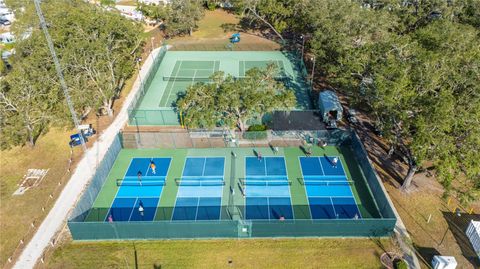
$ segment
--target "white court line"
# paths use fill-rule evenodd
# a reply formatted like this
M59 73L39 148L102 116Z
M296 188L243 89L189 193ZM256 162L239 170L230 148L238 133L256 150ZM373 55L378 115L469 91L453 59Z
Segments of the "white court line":
M316 158L320 165L322 171L322 175L326 175L324 170L323 167L322 163L321 162L321 158L320 160L321 156L317 156Z
M135 209L135 206L138 200L138 197L137 197L133 205L132 210L128 219L129 222L131 218Z
M117 197L119 191L122 186L118 186L117 191L112 201L105 217L104 220L105 221L107 220L109 213L112 207L114 202ZM129 165L125 172L123 177L122 180L125 178L127 173L129 169L132 164L133 160L137 158L134 158L136 157L132 158L131 157ZM108 181L106 179L104 184ZM100 191L104 188L103 187L103 185L101 190L100 188ZM98 196L97 194L97 200L99 197L99 195ZM116 178L115 180L115 185L116 183ZM110 173L112 170L111 168Z
M310 196L309 195L305 184L303 184L304 186L305 193L307 200L307 204L310 214L311 219L314 219L311 211L311 207L309 201ZM303 169L303 168L302 164L300 160L301 156L297 156L298 161L300 166L300 173L301 171L302 180L304 180Z
M338 216L336 211L335 208L333 201L331 197L329 197L330 202L333 210L334 212L335 219L338 219Z
M173 86L175 83L175 81L174 81L169 89L166 102L165 105L161 106L163 105L160 103L160 107L165 107L166 105L166 104L170 98L171 93L173 88ZM177 77L179 72L180 72L183 61L179 61L180 63L179 67L175 75L175 77Z

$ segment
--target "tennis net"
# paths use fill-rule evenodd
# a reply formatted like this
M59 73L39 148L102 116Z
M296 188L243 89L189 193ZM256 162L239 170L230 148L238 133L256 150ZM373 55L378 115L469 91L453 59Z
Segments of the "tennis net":
M126 179L117 179L116 181L116 185L119 186L164 186L166 183L165 179L157 179L159 178L152 180L154 179L144 180L143 177L141 181L136 178L135 180L124 178Z
M180 77L164 76L163 79L165 81L171 81L176 82L174 81L197 82L209 82L213 80L209 77Z
M225 181L221 178L207 178L203 179L195 178L177 178L176 177L175 182L178 186L220 186L225 185Z
M239 181L242 186L276 186L291 185L292 183L290 180L286 179L277 179L277 180L270 178L268 180L256 179L244 178L240 178Z
M354 181L348 180L324 180L314 179L310 179L298 178L299 182L303 185L309 185L328 186L336 186L353 185L354 183Z

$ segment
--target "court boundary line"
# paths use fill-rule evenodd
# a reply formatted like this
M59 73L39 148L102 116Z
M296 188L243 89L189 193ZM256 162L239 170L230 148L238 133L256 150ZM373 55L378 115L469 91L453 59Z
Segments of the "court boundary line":
M288 169L286 164L286 160L285 156L262 156L262 159L264 159L264 169L265 175L263 176L260 175L256 176L252 176L259 178L264 177L268 177L267 172L266 164L267 162L267 158L282 158L284 162L285 170L286 175L280 176L277 177L286 177L287 181L289 180L288 175ZM267 205L269 209L268 213L269 217L268 220L272 220L270 217L270 202L268 198L270 197L277 198L287 198L284 196L253 196L253 198L267 198ZM287 185L288 189L289 196L290 202L290 206L292 210L292 215L294 221L295 219L295 215L292 200L291 190L289 185ZM247 189L248 185L244 185L244 202L245 206L244 211L244 215L246 218L247 202L246 204L247 194ZM249 178L246 173L247 161L246 163L247 158L255 158L255 156L244 156L244 169L245 179Z
M327 175L325 173L325 171L321 162L321 161L320 157L322 156L316 156L316 158L320 166L322 173L323 176Z
M355 202L355 205L360 216L360 218L364 218L363 217L358 206L357 201L355 198L351 185L348 185L353 198ZM345 177L347 180L348 182L348 177L346 173L345 166L341 158L340 157L342 156L336 156L336 155L333 157L337 157L341 164L343 173ZM355 182L352 177L351 181L355 183ZM335 196L331 196L331 198L333 197ZM346 165L346 160L345 163ZM321 162L320 163L321 165ZM332 202L333 204L333 201Z
M150 160L152 160L156 157L134 157L130 159L130 161L129 165L124 174L123 179L125 179L127 173L134 159L146 159L150 158ZM117 186L117 191L107 212L107 215L104 220L105 222L107 219L109 214L108 214L112 208L114 202L117 197L119 191L120 190L122 186ZM158 157L161 158L168 158L170 161L167 170L167 174L165 177L165 182L166 182L169 169L172 162L173 157ZM159 204L161 196L163 192L163 186L159 186L162 188L159 197L158 195ZM127 197L132 198L137 198L138 200L138 196L136 197L132 197L128 196L126 197L118 197L119 198L127 198ZM157 205L157 209L155 210L154 219L155 220L156 213L158 208L158 203ZM158 197L153 197L148 196L144 198L156 198ZM136 201L133 207L133 211L135 208ZM130 221L130 220L131 219L127 220Z
M347 197L341 196L312 196L308 195L308 192L306 188L307 184L304 184L305 192L307 196L307 200L309 205L309 209L311 213L311 207L310 203L309 198L330 198L331 203L333 208L334 208L334 204L333 203L332 198L352 198L355 202L355 206L357 209L357 211L362 219L363 219L363 217L361 213L357 203L358 203L353 193L352 188L349 184L349 191L350 189L351 196ZM299 156L297 157L298 159L300 164L300 168L302 176L302 178L304 178L303 171L302 162L301 164L300 158L307 158L309 157ZM342 163L342 167L344 174L345 177L348 181L348 176L346 175L345 170L343 166L343 162L340 158L339 156L333 156L339 158L340 162ZM320 166L324 169L319 158L323 156L316 156L320 163ZM311 214L312 219L313 219L313 215Z
M167 96L167 100L165 102L167 103L170 97L172 89L173 89L173 84L174 86L175 82L173 82L171 87L169 87L168 95ZM175 77L179 75L178 74L181 68L181 66L183 62L184 61L180 61L180 64L177 71L175 75ZM160 102L159 106L161 107L166 107L166 103L164 106L162 106L162 102L163 94L161 99ZM168 83L167 84L168 86ZM165 92L164 93L165 95Z
M138 201L138 196L135 200L133 207L130 213L130 215L127 221L129 222L132 216L134 211L135 211L135 205L136 205Z
M293 220L297 219L295 218L295 214L293 204L292 197L291 186L289 185L287 185L289 190L290 198L290 205L292 212L292 216ZM282 157L282 158L284 162L285 172L287 177L287 181L289 179L288 176L288 169L285 156Z
M170 160L165 177L165 184L162 188L161 192L158 198L157 207L154 214L153 221L155 221L158 209L160 206L161 199L163 194L163 190L167 184L168 176L169 171L173 161L173 156L168 158L170 159ZM168 157L163 157L166 158Z
M206 161L207 158L222 158L224 163L222 178L223 181L225 181L225 173L226 157L224 156L187 156L186 155L184 164L182 170L182 178L185 177L209 177L207 176L203 176L205 171ZM188 157L189 158L198 158L198 159L202 158L204 159L204 163L202 172L202 176L183 176L187 162ZM197 221L198 210L199 206L200 198L220 198L219 215L219 221L221 218L221 213L222 203L221 203L223 196L224 188L226 184L224 184L221 189L221 195L220 197L216 196L212 197L213 196L199 197L201 196L191 197L179 197L182 198L197 198L198 200L195 218L194 221ZM173 219L174 214L177 206L176 206L179 196L178 196L181 185L179 185L178 188L174 206L172 212L171 221L177 221ZM220 176L214 176L217 178ZM175 181L174 184L176 184Z
M174 203L172 212L171 216L170 221L174 221L173 218L176 208L180 186L178 186L176 194L175 202ZM182 166L182 171L181 175L183 176L184 170L187 162L188 156L185 156L184 159L183 168ZM174 183L175 185L175 182Z
M331 197L329 197L330 203L333 209L334 214L336 219L338 219L339 215L337 214L333 201Z
M307 203L310 214L310 218L313 220L314 219L313 216L310 203L309 198L308 192L306 188L306 185L303 185L303 186L307 200ZM297 156L298 161L300 168L300 170L302 178L304 178L303 172L302 163L300 158L304 156Z
M117 190L109 207L106 215L103 221L103 222L107 221L107 219L111 210L115 200L117 197L119 191L121 187L122 186L118 186ZM123 178L125 178L128 171L133 161L136 157L134 157L130 159L130 162L126 170L125 171Z

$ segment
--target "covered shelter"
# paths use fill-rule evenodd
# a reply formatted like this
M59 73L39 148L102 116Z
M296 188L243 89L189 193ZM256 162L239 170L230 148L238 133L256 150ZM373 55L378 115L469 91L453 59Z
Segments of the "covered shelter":
M466 234L469 239L470 243L471 243L474 250L479 258L480 260L480 221L477 221L471 220L469 225L466 231Z
M339 100L338 96L332 91L328 90L323 90L325 91L320 92L318 102L320 113L324 122L329 123L333 121L338 121L342 119L343 109Z

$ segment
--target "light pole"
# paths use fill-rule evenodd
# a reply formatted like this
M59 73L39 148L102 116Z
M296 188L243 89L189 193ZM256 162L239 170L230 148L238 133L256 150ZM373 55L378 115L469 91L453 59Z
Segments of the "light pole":
M316 59L315 56L312 56L311 59L313 63L312 67L311 78L311 84L313 88L314 75L315 71L315 63Z
M302 45L301 58L303 62L304 50L305 40L305 36L303 34L299 37L302 39Z
M154 39L156 38L152 37L151 38L151 53L153 51L154 47Z

